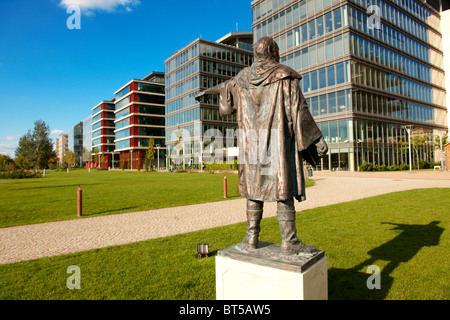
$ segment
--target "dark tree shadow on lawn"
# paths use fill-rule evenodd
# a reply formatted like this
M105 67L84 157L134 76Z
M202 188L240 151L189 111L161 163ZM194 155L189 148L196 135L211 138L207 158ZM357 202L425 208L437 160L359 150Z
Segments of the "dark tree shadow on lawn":
M364 300L380 300L386 298L394 281L391 275L394 270L398 267L400 263L405 263L409 261L418 253L420 249L426 246L437 246L444 228L438 226L439 221L433 221L428 224L422 225L413 225L384 222L381 224L390 224L396 226L391 230L401 230L400 234L391 240L367 252L370 256L367 260L349 269L345 269L331 268L328 272L329 296L329 300L349 300L353 299ZM378 260L388 261L388 264L380 271L380 289L375 288L369 289L367 285L368 280L373 274L364 272ZM374 281L368 281L374 283Z

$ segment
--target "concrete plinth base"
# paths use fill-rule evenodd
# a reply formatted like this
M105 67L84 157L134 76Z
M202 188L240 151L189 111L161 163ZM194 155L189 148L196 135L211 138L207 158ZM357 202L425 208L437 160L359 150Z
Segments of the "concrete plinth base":
M235 245L219 251L216 260L216 299L221 300L324 300L328 299L327 259L324 255L324 251L319 251L316 255L304 254L292 256L283 256L280 252L280 245L266 242L260 242L260 248L244 252Z

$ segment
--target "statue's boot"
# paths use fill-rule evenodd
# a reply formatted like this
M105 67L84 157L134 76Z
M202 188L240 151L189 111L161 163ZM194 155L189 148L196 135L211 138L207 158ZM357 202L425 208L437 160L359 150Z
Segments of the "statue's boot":
M240 249L254 249L258 248L259 241L260 225L263 209L247 209L247 227L246 236L239 244Z
M281 249L283 254L288 255L296 254L301 253L316 253L317 249L313 246L303 243L297 236L297 231L295 223L295 210L283 211L277 210L277 216L281 235L282 239Z

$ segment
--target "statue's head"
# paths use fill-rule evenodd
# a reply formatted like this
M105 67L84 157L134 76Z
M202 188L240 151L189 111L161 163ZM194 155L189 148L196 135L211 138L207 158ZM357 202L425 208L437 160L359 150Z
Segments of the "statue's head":
M253 47L255 60L257 61L272 60L276 62L279 62L280 57L279 56L279 49L277 43L270 37L264 37L260 39L253 45Z

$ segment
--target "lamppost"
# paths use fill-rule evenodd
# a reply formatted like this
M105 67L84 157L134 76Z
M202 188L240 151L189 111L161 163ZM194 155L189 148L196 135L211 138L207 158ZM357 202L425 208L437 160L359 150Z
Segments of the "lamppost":
M409 157L409 168L410 172L412 171L412 167L411 150L411 130L413 126L411 125L405 125L407 126L402 126L402 128L406 129L406 130L408 134L408 141L409 149L408 147Z
M445 133L446 132L441 131L439 132L440 142L440 153L441 171L445 171L444 164L444 157L443 146L442 139Z

